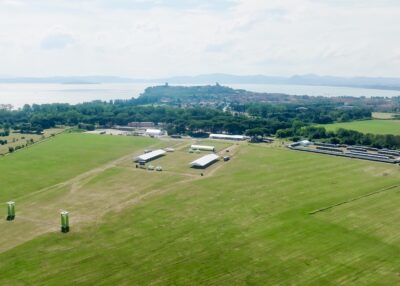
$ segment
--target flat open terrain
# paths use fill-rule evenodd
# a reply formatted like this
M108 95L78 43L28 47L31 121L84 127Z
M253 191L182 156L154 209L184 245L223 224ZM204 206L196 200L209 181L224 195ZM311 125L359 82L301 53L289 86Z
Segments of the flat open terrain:
M363 133L382 134L387 134L400 135L400 120L366 120L362 121L358 121L339 123L320 125L324 127L328 130L334 131L340 128L355 130Z
M372 115L373 118L376 119L391 119L395 116L400 114L398 113L382 112L373 112Z
M156 143L154 140L142 138L102 136L75 134L63 134L52 138L45 142L36 144L27 149L21 150L13 154L0 158L1 189L0 192L0 203L12 199L17 199L22 195L26 195L43 188L57 184L107 162L138 150L140 148Z
M46 168L41 180L55 176L59 179L44 184L47 189L34 193L43 186L30 187L30 195L17 200L17 219L13 222L0 221L0 285L250 285L395 285L400 283L400 229L397 223L399 219L400 166L288 150L278 145L218 142L218 151L225 155L224 148L229 148L232 159L227 162L218 162L204 171L204 177L198 174L202 171L189 169L187 164L195 157L203 154L189 154L186 150L192 142L183 140L158 141L141 138L87 135L64 135L57 141L47 141L40 150L29 149L0 163L10 177L16 176L21 168L28 175L22 162L29 161L32 152L42 159L45 166L53 159L61 170L65 166L68 176L61 178L57 168ZM143 147L155 144L162 146L174 146L176 151L150 164L163 166L164 172L147 171L135 168L128 153L140 153ZM62 156L55 158L46 154L51 150L62 150L61 139L78 142L84 152L72 156L76 158L97 150L96 162L86 159L69 170L69 163ZM59 208L71 210L71 231L68 235L59 233ZM349 202L314 214L309 212L347 201ZM9 195L14 192L27 193L10 187L6 191ZM362 197L380 190L377 194Z

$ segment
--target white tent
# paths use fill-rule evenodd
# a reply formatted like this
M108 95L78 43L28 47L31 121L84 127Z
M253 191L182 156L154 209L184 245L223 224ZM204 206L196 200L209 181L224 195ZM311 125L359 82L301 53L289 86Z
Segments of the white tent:
M218 160L219 160L219 156L215 154L208 154L190 163L191 167L204 168Z
M243 135L237 135L219 134L210 134L209 138L210 137L212 139L218 139L233 140L237 140L239 141L248 139L248 137Z
M159 129L154 129L148 128L150 129L146 129L145 134L151 136L159 136L163 135L163 131Z
M195 150L208 151L215 151L215 147L214 146L200 145L191 145L191 149Z
M161 157L159 156L164 156L166 153L167 152L161 149L159 149L141 155L135 158L135 161L138 162L147 162L156 158Z

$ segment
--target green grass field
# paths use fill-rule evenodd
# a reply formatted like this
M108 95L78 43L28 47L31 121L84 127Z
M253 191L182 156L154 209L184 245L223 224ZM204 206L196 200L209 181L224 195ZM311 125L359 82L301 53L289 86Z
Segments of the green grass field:
M382 134L387 134L400 135L400 120L366 120L362 121L358 121L339 123L320 125L324 127L328 130L334 131L340 128L355 130L363 133Z
M4 157L0 157L0 167L1 181L0 202L4 202L11 199L16 199L22 195L62 182L66 180L107 162L133 152L143 147L156 142L149 139L140 138L109 136L102 136L75 134L63 134L50 139L51 142L47 142L36 144L27 149L24 149Z
M100 146L107 145L108 157L83 167L76 165L65 180L89 168L95 166L96 170L21 200L17 206L21 218L13 222L0 221L0 285L298 285L395 285L400 283L400 230L397 224L400 212L398 207L400 191L398 187L311 215L311 211L400 184L400 166L288 150L283 147L242 143L230 149L232 158L229 162L219 162L207 169L204 178L181 164L190 162L193 155L178 150L152 163L165 165L165 172L153 172L134 168L128 157L111 164L105 162L155 142L146 139L76 135L44 143L42 148L28 150L6 160L8 176L12 177L21 170L29 174L22 165L34 152L47 166L53 159L59 168L68 168L69 161L48 155L49 150L64 150L62 140L79 141L80 147L98 154ZM65 208L71 211L71 233L62 235L58 229L58 208ZM165 141L157 144L185 149L190 142ZM46 174L33 173L43 179L59 170L47 167ZM84 154L69 154L76 159ZM44 185L56 184L62 180L58 174L59 180Z

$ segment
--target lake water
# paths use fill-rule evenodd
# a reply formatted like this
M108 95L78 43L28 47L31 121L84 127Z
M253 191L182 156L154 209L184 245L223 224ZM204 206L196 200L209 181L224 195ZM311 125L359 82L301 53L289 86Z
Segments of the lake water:
M72 104L97 100L101 100L106 101L114 99L125 99L136 98L143 92L146 87L158 84L140 83L132 83L121 84L116 84L0 84L0 104L11 104L16 108L21 107L26 104L56 103L54 102L68 103ZM368 97L375 96L380 96L389 97L400 96L400 91L340 87L322 86L286 85L260 84L228 84L228 86L235 88L258 92L281 93L296 95L325 96L327 97L336 96L353 96L357 97L364 96Z

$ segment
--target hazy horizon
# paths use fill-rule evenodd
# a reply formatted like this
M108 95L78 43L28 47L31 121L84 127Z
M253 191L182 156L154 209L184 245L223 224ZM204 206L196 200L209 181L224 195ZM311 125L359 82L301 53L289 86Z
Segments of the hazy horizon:
M219 76L242 77L271 77L282 78L303 77L311 76L320 77L331 77L347 79L358 78L372 78L395 79L400 79L400 75L388 76L371 76L359 75L345 76L338 74L320 74L309 72L311 73L301 73L284 75L280 74L239 74L219 72L213 72L209 73L205 73L181 74L172 74L156 77L149 77L139 76L135 77L131 76L127 76L116 74L79 74L81 73L67 75L65 74L41 75L35 76L36 75L24 74L19 75L11 74L0 74L0 79L15 78L35 78L39 79L44 78L74 78L97 77L104 77L139 80L156 80L163 79L176 78L193 77L193 78L205 76Z

